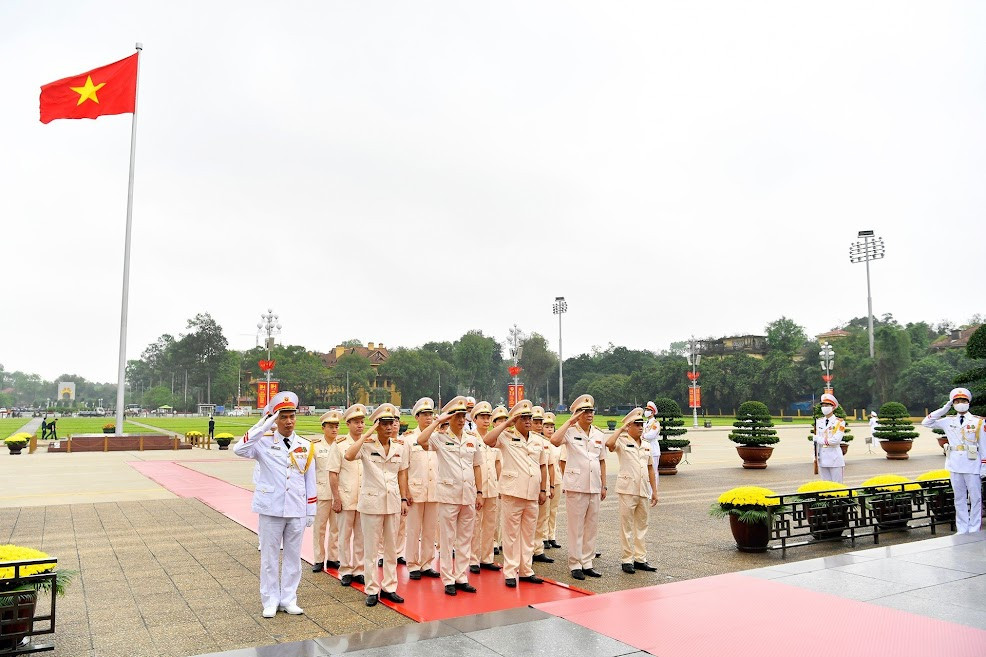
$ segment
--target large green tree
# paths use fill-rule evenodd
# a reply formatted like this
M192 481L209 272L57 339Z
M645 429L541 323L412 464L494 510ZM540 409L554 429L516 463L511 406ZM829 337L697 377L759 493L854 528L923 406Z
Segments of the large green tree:
M541 403L548 404L547 381L550 374L554 374L557 379L557 355L549 349L546 338L537 333L533 333L528 339L524 341L522 354L519 363L523 370L520 378L524 381L527 387L526 396Z

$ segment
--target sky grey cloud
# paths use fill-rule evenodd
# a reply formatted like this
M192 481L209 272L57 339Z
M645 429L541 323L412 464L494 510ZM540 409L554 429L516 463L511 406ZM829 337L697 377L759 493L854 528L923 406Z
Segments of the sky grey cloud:
M115 380L130 127L129 115L42 125L38 120L39 85L126 57L142 42L128 356L135 357L160 334L181 332L188 317L207 310L222 324L233 348L253 347L259 314L271 306L282 316L284 341L324 350L349 337L409 347L476 328L503 339L512 323L558 340L553 296L566 295L565 352L572 355L609 342L657 350L682 337L754 332L784 314L816 333L866 312L864 267L848 263L848 248L859 229L872 228L887 241L887 257L873 266L874 310L907 321L969 318L976 295L953 292L954 281L981 282L986 96L983 79L985 8L981 3L855 3L357 2L256 3L20 2L0 4L0 54L7 92L0 110L3 239L8 300L0 327L0 364L49 376L72 371L97 380Z

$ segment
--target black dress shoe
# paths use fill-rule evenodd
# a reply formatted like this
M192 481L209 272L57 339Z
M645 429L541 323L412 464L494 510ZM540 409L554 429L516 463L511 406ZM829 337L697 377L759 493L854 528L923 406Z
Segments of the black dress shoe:
M347 587L351 585L354 579L352 575L347 574L342 576L341 581L341 585Z
M365 579L364 575L355 575L357 576L353 576L352 582L358 583L362 585L365 585Z
M500 555L501 553L501 548L499 547L494 547L494 555Z
M340 567L340 561L336 560L330 560L325 563L325 569L334 569L338 570Z
M508 578L504 580L507 587L514 588L518 585L517 584L516 578Z
M603 576L592 568L585 569L585 567L582 571L585 575L596 578L602 577Z
M383 565L383 560L381 557L379 560L378 558L377 565L378 567L382 567Z
M535 575L520 577L520 580L526 582L536 584L540 584L545 583L543 579Z
M453 588L469 593L476 593L477 589L473 586L467 582L463 583L455 583Z
M451 596L457 596L457 591L455 585L445 585L444 588L444 594Z
M544 549L551 549L552 546L551 545L549 540L545 540L542 542Z
M543 554L535 554L532 559L534 562L545 563L554 563L554 559L551 558L542 553Z
M481 569L495 571L499 571L503 568L499 564L493 563L480 563L479 568Z
M633 566L636 570L639 570L649 572L654 572L658 569L645 562L638 562L634 561Z
M601 558L601 552L596 552L595 554L595 558Z
M382 591L379 595L381 599L388 600L394 603L404 603L404 598L399 595L395 592L390 592Z
M324 569L323 563L317 563L312 566L312 572L315 573L322 572Z
M375 606L378 602L378 596L375 594L371 595L368 595L365 602L366 606L370 607Z
M552 547L555 548L561 548L562 546L555 540L553 539L549 541Z
M480 566L478 565L470 565L469 567L469 571L474 574L479 574L480 572Z
M581 569L575 569L571 571L571 575L574 579L579 580L585 580L585 575Z
M434 578L439 578L441 574L437 572L430 568L420 571L423 576Z
M635 569L634 564L627 563L623 563L621 567L623 572L630 574L635 574Z
M409 571L409 579L414 580L420 580L422 576L422 574L420 570Z
M398 557L397 562L397 564L402 565L406 565L407 563L404 557Z

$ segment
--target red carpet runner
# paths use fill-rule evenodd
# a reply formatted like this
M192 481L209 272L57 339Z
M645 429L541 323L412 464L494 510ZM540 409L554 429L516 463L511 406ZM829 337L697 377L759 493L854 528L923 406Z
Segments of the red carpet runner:
M498 573L483 570L480 575L470 574L470 582L480 590L475 594L460 593L454 598L444 595L441 579L426 578L413 582L408 579L406 567L398 566L398 593L406 599L404 604L381 603L418 622L423 622L551 602L593 597L588 593L551 580L539 585L520 583L514 590L503 585L503 577ZM134 469L180 497L195 498L255 533L258 528L258 516L250 510L252 492L211 476L199 472L172 461L142 461L129 463ZM307 529L302 548L302 558L310 564L313 560L311 530ZM438 570L437 559L433 567ZM337 577L334 571L328 572Z
M895 657L929 657L937 654L952 657L981 657L986 654L986 631L739 574L726 574L651 587L533 605L538 609L551 613L660 657L706 657L714 654L738 657L872 657L883 654Z

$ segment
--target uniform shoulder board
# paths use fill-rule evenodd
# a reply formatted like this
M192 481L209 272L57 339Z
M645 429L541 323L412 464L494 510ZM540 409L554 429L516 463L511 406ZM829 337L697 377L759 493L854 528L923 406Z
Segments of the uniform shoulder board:
M403 439L394 439L394 441L396 444L403 445L405 444Z

